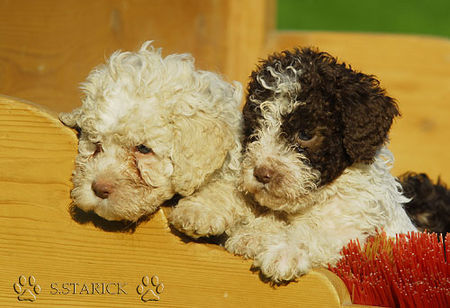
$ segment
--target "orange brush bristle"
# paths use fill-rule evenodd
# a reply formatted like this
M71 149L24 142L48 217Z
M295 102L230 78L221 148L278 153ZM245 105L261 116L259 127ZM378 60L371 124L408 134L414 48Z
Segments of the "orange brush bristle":
M343 280L351 294L353 303L387 307L450 307L450 268L448 261L450 253L447 248L450 243L450 235L439 237L435 234L414 232L406 234L399 234L395 239L387 237L385 233L369 238L363 249L358 241L351 241L342 251L342 259L333 267L328 268L336 274Z

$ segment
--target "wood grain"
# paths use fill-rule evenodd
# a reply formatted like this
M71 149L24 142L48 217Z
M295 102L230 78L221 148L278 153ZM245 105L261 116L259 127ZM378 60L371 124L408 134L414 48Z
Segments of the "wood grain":
M136 50L145 40L154 40L155 47L163 47L163 54L190 52L194 55L200 68L222 71L225 63L224 38L226 16L224 12L225 1L167 0L95 0L41 0L37 1L17 0L12 1L0 0L0 93L16 96L36 102L58 111L68 111L78 105L80 94L78 87L92 68L100 64L115 50Z
M136 50L145 40L154 40L154 46L163 48L163 54L180 53L190 53L195 57L197 67L225 74L228 81L237 80L244 83L264 44L268 30L273 28L275 18L274 9L274 0L222 0L208 1L186 0L48 0L31 1L25 0L0 0L0 93L23 98L47 106L56 111L68 111L79 105L80 93L78 86L85 78L91 69L100 64L115 50Z
M237 0L227 1L228 6L226 12L227 19L226 56L227 61L223 71L228 80L236 80L242 83L245 90L250 74L268 42L269 35L274 31L275 17L275 10L276 4L274 0L247 0L243 1Z
M26 278L32 275L41 289L32 305L38 307L132 307L143 304L136 290L143 277L157 275L165 287L158 301L152 303L160 307L269 307L274 306L299 307L339 307L343 304L350 304L349 295L341 281L328 270L316 270L286 286L273 287L261 281L257 274L250 272L251 262L231 255L216 245L191 242L185 242L170 231L163 211L159 211L148 221L140 225L135 232L107 232L89 223L82 224L74 221L69 213L71 181L70 177L76 152L76 138L74 133L44 111L18 100L0 96L0 307L28 307L31 303L18 301L18 297L13 288L22 275ZM118 294L102 294L102 284L109 283L109 292ZM118 282L124 291L118 289ZM28 285L24 282L23 291ZM61 288L66 282L66 289Z

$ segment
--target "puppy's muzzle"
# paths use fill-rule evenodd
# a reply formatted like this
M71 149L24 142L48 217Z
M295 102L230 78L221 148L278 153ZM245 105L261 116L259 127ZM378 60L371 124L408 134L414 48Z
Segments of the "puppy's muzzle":
M270 182L273 178L275 174L274 170L271 169L264 166L262 166L254 168L253 174L257 181L263 184L266 184Z
M101 181L93 181L91 187L94 192L96 196L102 199L107 199L109 196L114 190L114 188L113 184L109 183L110 182L99 180Z

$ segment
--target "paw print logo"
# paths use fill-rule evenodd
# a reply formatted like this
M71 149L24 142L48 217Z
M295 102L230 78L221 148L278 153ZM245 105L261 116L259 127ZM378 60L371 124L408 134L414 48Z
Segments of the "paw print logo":
M137 293L139 294L141 299L143 302L154 301L159 301L160 299L160 294L163 292L164 288L164 284L160 281L158 276L155 275L150 278L148 276L144 276L142 279L142 283L138 285L137 289Z
M36 296L41 292L41 288L37 283L36 285L36 280L34 276L29 276L28 279L23 275L21 275L18 280L18 282L14 283L13 288L15 292L18 296L18 300L21 301L28 301L32 302L36 301Z

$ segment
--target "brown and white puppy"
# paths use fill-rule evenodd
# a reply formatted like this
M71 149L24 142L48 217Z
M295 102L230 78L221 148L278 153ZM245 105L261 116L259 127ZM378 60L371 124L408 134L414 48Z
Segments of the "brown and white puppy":
M244 156L242 164L241 188L255 200L260 209L254 219L242 224L237 224L231 231L226 247L229 251L254 259L254 265L260 268L261 272L275 282L290 280L307 272L312 266L325 266L338 260L341 248L353 238L362 241L382 228L389 235L416 230L402 207L409 200L402 195L400 183L390 174L393 158L391 153L385 146L393 119L400 114L396 102L386 94L375 77L358 72L326 53L309 48L272 54L252 74L248 89L248 95L244 110Z
M382 229L389 235L416 230L402 206L410 200L401 194L401 185L390 173L394 157L385 146L393 119L400 114L394 100L386 94L375 77L358 72L326 53L309 48L272 54L252 73L246 103L244 107L244 153L241 169L240 188L246 196L246 202L226 203L220 208L210 209L206 204L203 211L210 219L202 219L204 229L213 229L215 221L227 222L221 225L228 235L225 246L228 251L254 260L254 266L260 268L262 274L274 282L288 281L306 273L314 266L324 266L335 263L340 257L340 249L352 239L364 240ZM191 220L195 215L185 211L185 219Z

